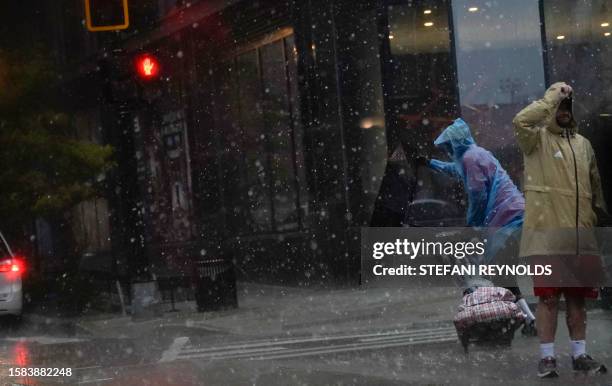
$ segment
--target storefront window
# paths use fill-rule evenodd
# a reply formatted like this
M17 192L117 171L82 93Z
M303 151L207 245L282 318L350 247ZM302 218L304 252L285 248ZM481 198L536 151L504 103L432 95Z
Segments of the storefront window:
M303 173L303 166L297 110L295 64L293 39L281 38L246 51L228 62L229 66L219 69L222 75L216 102L218 109L216 123L230 128L222 139L226 153L222 168L226 181L234 181L225 188L225 199L228 210L229 225L244 232L264 232L273 230L284 231L298 229L301 219L299 211L300 199L299 173Z
M427 124L433 120L446 119L453 115L454 105L454 90L453 67L450 49L450 37L447 5L445 1L434 7L424 2L402 2L395 5L388 5L388 35L391 59L388 63L391 74L395 81L389 85L392 108L400 128L416 128L417 135L428 131ZM428 117L428 121L423 121L423 117Z
M294 35L289 35L284 40L286 67L286 78L289 107L291 116L292 140L294 152L294 156L295 174L297 189L296 195L298 199L298 220L300 227L305 226L305 219L309 214L309 205L306 176L306 169L304 151L304 135L302 123L302 116L300 112L300 97L298 85L298 71L297 67L298 53L296 48Z
M610 145L609 134L612 129L612 61L612 1L608 0L569 1L565 0L557 1L546 0L543 4L547 53L548 73L551 82L564 81L573 86L575 97L574 112L579 125L579 131L590 140L595 151L604 188L604 193L609 205L612 199L611 185L604 182L612 180L612 169L606 166L612 162L612 146Z
M521 157L516 148L512 125L512 119L517 112L532 101L541 97L545 89L544 65L543 64L539 7L538 0L497 1L470 0L454 0L453 5L453 17L458 81L462 116L470 126L478 144L492 151L495 155L516 179L520 174Z
M378 21L379 10L377 0L362 0L357 7L354 2L344 0L337 23L338 46L343 47L338 50L341 86L343 121L345 129L346 152L350 177L349 184L349 193L352 217L355 223L368 224L373 211L373 206L379 190L387 159L387 144L382 82L381 49Z
M221 188L223 195L226 219L230 229L234 231L245 231L247 214L243 206L244 202L245 188L242 176L244 172L241 150L242 129L233 118L239 116L238 97L238 90L235 75L236 70L233 61L218 67L215 72L216 76L215 82L216 92L211 98L214 103L214 124L217 131L223 134L221 138L222 149L220 158L221 178Z
M298 225L298 214L296 210L296 205L298 201L296 185L292 131L293 124L288 89L288 81L287 77L285 45L283 40L279 40L261 48L262 82L264 90L264 118L268 129L270 152L270 160L274 214L274 220L278 230L296 229Z
M401 142L408 164L408 174L417 180L412 196L417 200L424 199L441 198L460 204L462 193L458 185L429 171L426 167L418 168L413 162L418 155L438 155L433 149L433 141L440 131L456 118L458 111L454 59L452 51L450 20L450 3L446 1L394 1L386 6L387 18L389 57L383 60L385 77L385 108L387 115L389 154L396 153Z
M243 136L242 142L246 165L247 195L248 199L251 224L251 227L255 232L269 230L271 226L271 217L269 171L266 147L266 136L262 100L262 92L260 80L258 51L252 50L238 56L236 61L238 73L238 84L240 95L239 103L240 109L240 124Z

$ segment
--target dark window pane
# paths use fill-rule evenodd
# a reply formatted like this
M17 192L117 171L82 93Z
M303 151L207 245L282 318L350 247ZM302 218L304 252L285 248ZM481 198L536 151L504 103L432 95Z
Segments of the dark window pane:
M612 186L608 182L612 180L612 168L608 167L612 162L612 145L609 134L612 128L612 60L612 0L596 0L576 1L562 0L556 1L544 0L544 14L546 30L548 74L551 82L564 81L573 86L575 98L574 110L579 126L580 133L589 139L595 151L603 184L604 194L608 203L612 200Z
M243 150L246 161L246 187L249 217L248 221L252 231L263 231L271 229L271 211L270 192L266 146L266 134L264 130L264 121L262 101L262 89L261 80L259 74L258 53L255 49L240 55L237 59L237 63L240 98L240 124L242 128L242 137Z
M262 69L264 93L264 115L270 139L270 146L273 200L276 225L279 230L293 229L298 227L297 204L297 197L293 151L291 119L290 108L288 96L288 86L284 53L283 41L279 40L261 48Z
M300 112L300 101L298 87L297 65L298 55L293 34L285 39L285 46L288 71L289 89L288 87L291 118L293 127L295 161L296 167L296 176L298 185L299 203L301 219L309 214L307 188L305 173L305 167L303 143L304 139L302 123Z
M451 36L449 26L449 1L395 1L393 5L387 6L388 20L388 41L391 56L385 59L383 64L386 75L386 87L387 121L389 136L387 140L390 153L407 157L409 161L416 154L431 153L435 137L458 113L454 70L455 66L451 51ZM463 198L463 191L459 184L453 184L447 179L440 179L425 168L415 172L413 163L409 162L406 167L410 168L408 175L418 175L419 181L414 193L416 198L429 198L433 197L458 202ZM404 146L400 148L400 138Z
M245 188L243 175L244 171L243 158L240 148L241 144L241 131L239 125L235 120L239 110L237 81L234 67L231 62L225 62L216 72L218 81L215 105L215 127L222 134L221 139L222 153L220 161L221 162L222 188L226 213L227 224L230 231L239 232L246 231L246 216L244 205Z

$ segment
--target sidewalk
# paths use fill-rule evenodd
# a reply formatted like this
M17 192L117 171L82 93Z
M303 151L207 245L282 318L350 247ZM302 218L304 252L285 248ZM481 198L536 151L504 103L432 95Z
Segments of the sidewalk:
M460 291L456 288L435 288L425 291L416 288L406 289L399 288L347 289L310 289L274 286L246 283L240 283L238 288L239 308L230 310L198 313L194 302L185 302L175 305L179 312L165 312L160 316L134 322L131 317L123 317L116 315L100 315L81 318L77 321L78 327L95 336L116 337L129 337L146 336L152 329L169 328L187 328L199 330L203 333L223 333L249 336L308 335L328 334L378 329L382 330L406 328L450 323L460 299ZM170 310L170 304L164 304L164 310Z
M69 329L68 325L72 324L72 331L97 337L116 338L145 338L157 331L188 330L198 334L230 334L246 336L323 335L339 333L429 327L437 325L449 325L456 312L461 296L460 288L371 288L319 289L287 287L247 283L238 283L238 309L209 312L197 312L195 301L174 304L178 312L169 312L172 306L168 303L160 305L160 312L155 316L137 319L128 315L99 313L80 317L62 318L31 314L28 318L43 321L47 324L60 325L62 329ZM530 286L523 285L524 295L534 310L537 303Z

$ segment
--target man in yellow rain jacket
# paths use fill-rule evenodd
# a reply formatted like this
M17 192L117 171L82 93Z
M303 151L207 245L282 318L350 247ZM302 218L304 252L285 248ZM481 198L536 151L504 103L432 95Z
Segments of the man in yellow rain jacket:
M597 212L605 213L601 184L594 152L589 141L578 133L572 110L573 89L565 83L554 83L546 92L543 99L534 102L518 113L513 121L517 140L524 155L524 188L526 200L525 216L521 241L521 256L554 259L570 258L580 262L580 272L597 270L597 245L590 229L597 225ZM602 373L606 371L606 367L593 359L585 352L586 319L585 298L597 297L597 289L582 287L550 287L538 286L537 276L534 280L534 294L540 298L537 309L538 333L540 341L541 360L538 367L538 377L554 377L558 375L554 353L554 343L560 295L564 294L567 307L567 323L570 333L573 370L593 373Z

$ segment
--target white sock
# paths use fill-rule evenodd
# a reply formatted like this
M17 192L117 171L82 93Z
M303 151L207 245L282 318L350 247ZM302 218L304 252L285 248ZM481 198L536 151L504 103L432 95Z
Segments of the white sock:
M530 309L528 304L527 303L524 298L521 298L521 299L517 301L517 303L521 309L526 315L529 322L533 321L536 319L534 315Z
M580 356L581 355L586 353L586 344L585 340L570 340L570 343L572 351L572 356L574 359Z
M554 343L542 343L541 345L540 343L540 348L541 358L552 357L554 358Z

